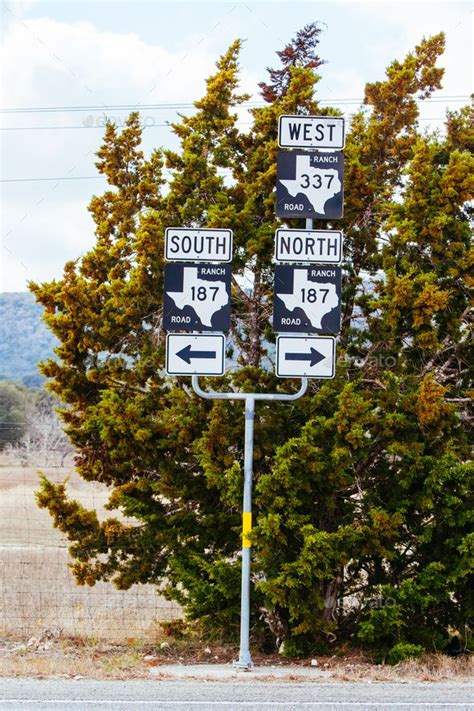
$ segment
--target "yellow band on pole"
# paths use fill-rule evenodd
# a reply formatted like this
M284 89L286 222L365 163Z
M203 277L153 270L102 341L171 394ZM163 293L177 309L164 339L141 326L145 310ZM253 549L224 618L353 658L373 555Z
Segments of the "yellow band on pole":
M250 539L248 535L250 533L252 526L252 514L249 512L243 512L242 519L242 545L245 549L251 547L251 543Z

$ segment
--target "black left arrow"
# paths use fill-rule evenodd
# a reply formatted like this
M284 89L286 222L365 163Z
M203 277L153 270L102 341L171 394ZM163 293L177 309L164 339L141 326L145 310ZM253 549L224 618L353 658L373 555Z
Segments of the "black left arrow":
M311 347L310 349L310 353L285 353L285 360L294 361L310 361L310 366L313 366L324 360L326 356L318 352L315 348Z
M187 345L187 346L175 354L178 356L184 361L189 364L191 363L191 359L196 358L202 358L209 359L217 357L216 351L207 351L191 350L191 345Z

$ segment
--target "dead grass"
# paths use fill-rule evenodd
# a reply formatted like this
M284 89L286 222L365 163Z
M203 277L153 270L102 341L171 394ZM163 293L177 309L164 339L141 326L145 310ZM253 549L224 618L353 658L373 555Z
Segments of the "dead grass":
M237 657L236 647L208 643L202 640L175 640L165 637L157 630L154 643L140 639L130 639L127 644L118 645L92 639L43 637L22 643L4 640L0 645L0 676L18 676L114 679L148 678L162 666L170 664L227 664ZM359 653L355 652L347 657L317 657L317 669L330 672L330 678L315 677L315 681L388 682L438 682L455 681L464 682L473 676L473 662L468 656L452 659L442 655L426 655L419 659L405 662L393 667L373 665ZM265 655L254 651L253 658L256 667L291 666L291 678L298 680L298 668L314 666L314 659L286 660L277 655Z
M134 636L148 636L151 640L157 621L180 617L180 608L158 596L154 586L137 585L126 591L119 591L112 584L99 583L92 588L77 585L68 567L67 538L53 527L48 512L36 506L34 492L38 487L38 470L31 467L0 466L0 635L23 639L36 636L44 629L62 630L63 635L93 637L122 643ZM72 467L47 469L43 472L55 482L63 481L66 476L70 477L69 489L70 495L98 513L100 518L111 514L104 509L108 494L107 488L98 484L89 484L78 477Z
M73 467L43 468L2 465L0 459L0 544L29 545L65 545L65 538L60 532L53 528L49 514L46 510L37 507L34 495L39 486L39 475L40 471L57 484L69 476L68 490L71 497L78 500L87 507L96 510L101 519L111 515L104 508L109 493L106 487L96 482L90 483L83 481L76 473Z
M0 675L7 676L61 677L76 678L99 678L104 679L147 678L149 674L149 669L143 661L143 655L132 648L99 645L93 641L88 644L76 644L70 640L66 640L60 643L52 645L47 651L38 651L34 649L25 649L25 645L5 650L0 655Z
M32 467L4 466L0 458L0 673L6 676L55 676L101 678L144 678L149 676L150 668L172 663L230 663L238 652L230 646L210 644L199 639L175 640L163 634L158 622L180 618L180 608L157 596L154 586L134 586L130 591L119 591L111 584L99 583L93 588L77 586L68 568L67 539L53 528L49 514L35 505L34 492L38 485L38 470ZM451 659L443 655L429 655L392 667L374 665L359 652L345 657L317 658L317 668L331 672L333 679L349 681L436 681L465 680L474 673L470 657ZM69 493L88 507L95 509L100 517L109 515L104 508L108 493L106 487L85 482L79 478L72 467L44 469L47 476L57 483L70 476ZM255 665L311 665L311 660L288 661L278 655L253 654Z
M468 655L457 658L451 658L443 654L426 654L419 658L405 661L393 666L387 665L376 665L366 661L350 660L337 663L333 668L331 663L326 667L324 661L322 667L333 671L333 678L342 681L375 681L380 682L419 681L465 681L473 676L474 669L472 657Z

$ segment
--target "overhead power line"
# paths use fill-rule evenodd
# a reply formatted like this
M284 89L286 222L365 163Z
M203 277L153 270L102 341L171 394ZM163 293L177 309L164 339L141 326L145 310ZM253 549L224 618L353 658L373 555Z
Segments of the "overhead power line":
M8 179L0 179L0 183L36 182L49 181L55 181L59 182L65 180L83 180L106 179L107 176L103 175L97 175L93 176L76 176L54 177L31 177ZM218 175L226 175L231 173L231 169L217 168ZM169 175L173 175L174 171L164 169L162 172Z
M0 109L0 113L8 114L13 113L41 113L64 112L100 111L121 110L162 110L195 108L194 103L186 102L180 103L144 104L128 103L130 104L104 105L51 106L47 107L21 107ZM469 95L440 95L426 99L414 99L420 102L426 103L427 102L442 103L447 101L460 102L465 101L469 99ZM319 104L361 104L364 98L319 99L316 98ZM269 105L264 102L250 101L238 105L238 107L249 108L259 108Z
M0 180L1 183L31 182L48 181L58 181L56 182L67 180L90 180L104 178L107 176L101 175L97 176L77 176L55 177L47 177L27 178L5 179Z
M83 129L87 130L91 129L102 130L105 128L105 124L92 126L84 125L58 126L53 125L49 126L16 126L0 127L0 131L23 131L32 130L30 131L39 130L76 130ZM171 128L169 123L146 123L142 125L142 129L156 128L161 127ZM445 117L419 117L417 121L441 121L445 119ZM237 122L237 125L252 125L248 122Z

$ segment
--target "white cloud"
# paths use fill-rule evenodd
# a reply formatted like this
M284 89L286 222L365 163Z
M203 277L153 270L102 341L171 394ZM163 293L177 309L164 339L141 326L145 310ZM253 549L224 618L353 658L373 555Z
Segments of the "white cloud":
M120 95L130 101L149 103L152 96L155 101L177 101L199 92L204 86L204 79L213 65L213 58L201 49L194 49L192 57L184 57L184 52L174 54L161 47L147 44L135 34L121 34L98 31L91 23L81 22L69 24L49 18L37 18L11 24L3 42L1 54L5 78L4 101L6 105L17 106L27 101L28 105L44 105L60 96L65 105L71 97L77 105L79 101L96 104L116 103Z
M63 23L48 17L10 22L4 34L0 54L3 71L3 103L5 107L30 107L166 103L190 102L204 91L206 77L213 71L215 56L207 51L205 41L198 47L188 44L191 49L187 57L144 42L135 34L122 34L98 31L91 23ZM65 261L76 258L83 250L83 246L92 244L93 228L86 206L91 194L102 189L102 181L71 181L66 182L10 183L4 185L4 206L2 228L3 290L25 290L27 279L49 279L60 275ZM94 154L100 144L102 129L2 131L2 175L4 179L31 177L93 176L97 174ZM40 126L101 125L101 112L85 111L80 113L4 114L3 126L28 127ZM170 144L169 128L148 128L144 136L145 153L154 145ZM151 112L143 110L142 120L162 123L175 116L175 112ZM129 111L103 110L123 122Z
M470 51L472 43L468 3L429 2L367 3L322 3L313 8L314 3L278 3L282 11L266 17L271 4L239 4L235 12L230 4L216 3L216 12L203 39L184 3L181 24L169 28L179 39L179 50L173 51L144 41L136 32L103 32L90 22L65 22L49 17L28 17L32 2L8 2L0 56L4 107L115 105L125 103L188 103L202 95L206 77L213 72L217 54L237 35L248 37L242 56L242 86L258 101L257 80L252 70L274 61L274 55L268 53L261 39L271 37L274 47L280 47L297 14L305 22L312 21L314 13L334 17L322 39L320 55L330 60L323 68L319 94L322 99L361 98L365 82L384 78L384 68L395 58L402 59L423 37L445 29L448 49L439 64L446 66L443 95L470 93ZM5 261L3 290L25 290L26 278L48 279L60 276L65 260L76 258L93 239L93 228L86 207L92 193L103 189L101 180L70 181L59 183L9 183L5 185L2 235L8 232L2 254ZM2 131L2 178L96 175L94 154L101 142L101 129L29 130L35 126L65 126L100 125L101 112L85 111L77 113L4 114L3 126L26 127L24 131ZM171 145L172 137L167 127L155 127L145 130L143 146L146 155L154 145ZM141 113L144 122L164 123L176 116L173 110L146 110ZM444 116L445 105L433 103L424 107L422 116ZM111 109L107 113L123 121L128 112ZM249 121L248 112L239 109L241 121ZM166 22L166 4L162 6ZM136 10L129 2L130 13Z
M30 204L25 206L26 219L18 223L16 206L8 201L4 212L5 224L12 225L12 230L3 240L3 270L2 291L17 291L26 289L26 280L43 281L62 276L64 262L78 257L93 246L94 238L94 225L87 208L88 198L80 198L69 188L60 185L52 194L50 186L45 189L41 183L42 189L36 188L36 193L44 198L38 206L36 198Z

